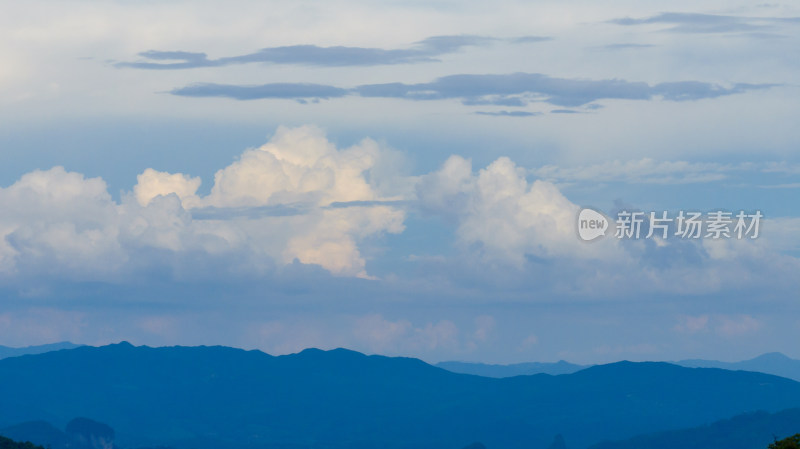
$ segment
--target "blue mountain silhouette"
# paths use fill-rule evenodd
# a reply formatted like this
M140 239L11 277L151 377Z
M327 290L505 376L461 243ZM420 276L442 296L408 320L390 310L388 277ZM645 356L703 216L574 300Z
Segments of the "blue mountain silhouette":
M760 373L682 367L665 363L618 363L596 366L568 375L552 376L544 374L497 379L447 372L416 359L369 356L343 349L328 351L311 349L292 355L275 357L261 352L221 347L175 347L153 348L123 343L100 347L87 347L0 360L0 428L26 421L45 420L60 427L77 415L110 424L121 447L169 445L180 448L371 448L460 448L478 440L489 448L547 448L558 433L575 449L604 440L619 440L645 433L696 426L755 410L775 411L800 406L800 383Z

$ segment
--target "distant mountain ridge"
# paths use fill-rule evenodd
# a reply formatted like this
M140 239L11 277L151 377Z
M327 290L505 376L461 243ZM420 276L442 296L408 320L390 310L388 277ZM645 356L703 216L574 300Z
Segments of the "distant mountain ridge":
M781 411L776 413L769 413L762 411L739 415L732 418L715 422L705 426L637 436L623 441L609 441L594 445L589 449L717 449L750 449L765 448L776 439L782 439L800 432L800 409L796 408Z
M181 449L242 448L301 448L352 449L459 448L477 440L491 449L548 448L556 434L562 434L570 448L583 448L603 440L621 440L642 434L696 426L755 410L776 411L800 406L800 383L760 373L682 367L666 363L618 363L590 367L572 374L553 376L544 374L498 379L452 373L415 359L369 356L343 349L328 351L309 349L297 354L276 357L260 352L221 347L176 347L152 348L121 343L102 347L89 347L0 360L0 428L27 421L43 420L60 425L75 416L87 416L111 425L121 447L169 445Z
M70 342L60 342L56 343L16 348L14 347L9 347L0 345L0 359L25 355L40 354L53 351L68 349L74 349L83 345L74 344Z
M674 363L682 366L689 367L712 368L718 368L730 370L739 370L760 372L784 377L798 381L800 381L800 360L793 359L781 353L775 352L761 355L752 359L738 362L725 362L697 359L682 360Z
M450 361L441 362L436 364L437 367L456 373L469 374L487 377L498 378L512 377L522 375L546 374L553 375L570 374L589 367L591 365L581 365L573 364L562 360L554 363L536 362L529 362L505 365Z
M437 363L435 366L457 373L470 374L488 377L501 378L523 375L546 374L556 375L573 373L594 365L585 365L573 364L562 360L554 363L529 362L505 365L449 361ZM717 368L736 371L736 370L760 372L788 378L800 382L800 360L792 359L781 353L775 352L761 355L752 359L738 362L724 362L700 359L688 359L669 363L691 368Z
M107 425L85 418L77 418L70 421L66 426L66 432L45 421L36 421L26 422L0 429L0 435L18 441L28 441L48 449L112 449L114 445L114 431Z

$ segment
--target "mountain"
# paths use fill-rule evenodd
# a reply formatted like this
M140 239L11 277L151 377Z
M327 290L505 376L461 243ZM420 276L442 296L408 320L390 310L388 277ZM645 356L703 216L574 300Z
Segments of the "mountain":
M522 375L547 374L553 375L570 374L589 367L584 365L577 365L562 360L554 363L545 363L533 362L504 365L448 361L438 363L434 366L456 373L470 374L480 376L497 378L512 377Z
M66 349L72 349L82 346L68 342L61 342L56 343L18 348L9 347L0 345L0 360L5 358L31 354L37 354Z
M596 366L568 375L552 376L544 374L498 379L452 373L415 359L369 356L343 349L328 351L309 349L297 354L275 357L261 352L219 347L186 347L148 348L124 343L100 347L89 347L0 360L0 428L24 421L45 420L61 426L76 415L107 422L116 432L116 441L122 447L169 445L178 448L210 449L219 447L254 448L460 448L477 441L496 449L548 448L558 433L575 449L605 440L621 440L640 434L696 426L753 410L776 411L800 406L800 383L761 373L680 367L665 363L618 363Z
M570 374L585 369L589 365L577 365L562 360L555 363L542 363L534 362L502 365L449 361L437 363L435 366L457 373L470 374L487 377L500 378L544 373L553 375ZM800 382L800 360L794 360L778 352L764 354L753 359L737 362L723 362L711 360L693 359L669 362L678 365L693 368L717 368L729 370L735 370L752 371L775 375L795 380Z
M106 449L114 447L114 431L107 425L85 418L75 418L67 424L66 431L62 431L46 421L37 421L27 422L0 429L0 435L19 441L28 441L45 447L49 449Z
M51 424L45 421L31 421L17 424L4 428L0 428L0 435L19 441L29 441L42 446L57 449L66 447L69 441L65 433Z
M605 442L592 446L591 449L671 449L675 448L688 449L750 449L765 448L775 440L795 434L800 430L800 409L790 409L771 414L764 411L739 415L730 419L715 422L709 425L693 428L638 436L624 441Z
M689 367L716 368L731 370L738 370L753 371L776 375L800 381L800 360L791 359L783 354L777 353L767 353L752 359L739 362L723 362L697 359L683 360L675 363L682 366Z

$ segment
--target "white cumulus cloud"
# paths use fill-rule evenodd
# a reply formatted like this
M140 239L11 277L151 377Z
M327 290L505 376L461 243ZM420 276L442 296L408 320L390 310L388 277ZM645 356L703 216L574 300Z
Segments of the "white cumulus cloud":
M523 265L528 255L539 257L596 257L602 252L604 258L614 257L613 242L609 239L598 244L587 245L577 238L575 228L579 207L568 200L553 183L540 180L528 181L525 176L525 170L506 157L502 157L475 173L472 169L470 161L458 156L451 156L438 171L422 177L418 185L418 195L424 208L446 214L458 221L457 235L464 246L477 249L484 259L490 261L501 261L519 267Z
M137 177L137 184L117 202L110 196L105 182L99 178L87 178L59 167L28 173L13 185L0 189L0 207L9 212L0 217L0 272L7 276L22 273L30 276L48 273L79 279L110 279L136 267L169 260L190 260L197 257L226 255L256 273L277 263L299 262L319 265L335 275L369 277L359 246L365 237L404 231L405 211L386 200L396 199L378 193L368 181L370 169L379 162L383 149L369 138L350 148L338 150L318 128L305 126L293 129L281 127L267 144L244 152L238 160L218 171L210 195L198 196L201 179L180 173L167 173L148 168ZM249 210L284 205L291 213L245 213Z

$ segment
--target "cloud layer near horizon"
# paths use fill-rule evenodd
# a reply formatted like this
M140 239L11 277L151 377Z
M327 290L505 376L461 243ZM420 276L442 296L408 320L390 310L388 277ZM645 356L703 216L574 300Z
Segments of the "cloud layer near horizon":
M765 238L754 241L620 241L610 237L589 245L576 238L575 224L578 208L549 180L527 180L528 171L503 156L476 172L469 160L454 154L438 170L415 177L398 172L392 151L367 138L349 148L337 149L318 127L306 126L296 128L280 127L266 145L244 151L236 161L217 171L208 195L199 194L200 178L148 169L140 174L133 189L115 202L101 178L88 178L60 167L27 173L11 186L0 189L0 207L7 211L0 220L0 279L9 286L34 279L73 282L124 282L154 272L172 279L214 279L224 283L242 279L255 279L295 263L322 268L334 276L372 278L365 254L374 255L382 236L404 233L409 215L443 221L453 228L453 240L430 248L399 248L404 258L425 268L428 276L443 276L455 285L478 282L489 288L529 288L532 282L540 293L635 296L644 285L654 292L724 292L732 288L761 286L767 271L776 277L770 288L788 288L794 284L787 272L800 268L797 258L779 253L794 222L775 220ZM647 162L617 166L619 170L673 171L686 164L657 164ZM538 173L560 173L551 166ZM566 173L575 178L586 174Z

